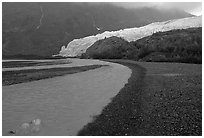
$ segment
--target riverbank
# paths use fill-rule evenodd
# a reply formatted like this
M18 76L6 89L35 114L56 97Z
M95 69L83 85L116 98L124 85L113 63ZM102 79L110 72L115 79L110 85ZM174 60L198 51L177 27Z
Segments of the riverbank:
M95 117L93 122L86 125L78 134L79 135L129 135L151 136L160 135L170 136L173 135L181 135L185 136L192 135L202 135L202 65L169 63L147 63L122 60L109 60L109 61L118 63L127 66L132 70L132 74L128 81L128 82L104 109L101 114Z

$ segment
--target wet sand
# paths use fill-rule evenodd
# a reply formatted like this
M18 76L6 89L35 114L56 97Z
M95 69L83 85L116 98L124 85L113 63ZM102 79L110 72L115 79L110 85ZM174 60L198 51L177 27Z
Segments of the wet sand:
M3 135L9 135L7 131L13 130L17 130L17 135L76 135L79 130L85 125L93 119L93 116L98 115L106 105L110 102L110 98L114 97L126 83L131 74L131 70L128 68L119 64L103 62L103 61L72 59L72 63L65 65L59 65L62 66L76 66L100 64L110 66L105 66L98 69L83 72L54 78L25 83L18 84L9 86L2 86L2 98L2 123ZM39 132L27 133L22 133L18 131L21 124L28 122L37 118L41 119L41 127ZM48 66L49 69L52 66Z

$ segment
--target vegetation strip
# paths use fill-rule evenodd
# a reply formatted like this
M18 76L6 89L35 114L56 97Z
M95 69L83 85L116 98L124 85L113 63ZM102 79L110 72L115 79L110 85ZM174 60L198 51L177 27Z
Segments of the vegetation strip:
M147 76L145 75L147 71L146 69L133 62L124 61L116 60L111 61L122 64L132 69L132 74L127 83L105 108L103 109L102 113L94 118L93 122L86 125L83 129L79 131L78 135L98 135L96 136L105 135L111 136L120 135L138 135L142 136L147 135L202 135L202 94L201 77L195 75L189 76L185 76L167 77L156 75L158 76ZM162 67L160 68L155 67L155 69L162 71ZM171 65L169 67L167 71L171 71Z
M99 68L105 66L109 66L107 65L90 65L88 66L70 67L53 68L47 69L31 69L27 70L9 71L3 71L2 74L2 82L3 86L7 85L11 85L21 83L33 81L44 79L52 78L58 76L62 76L68 74L72 74L77 73L94 69Z

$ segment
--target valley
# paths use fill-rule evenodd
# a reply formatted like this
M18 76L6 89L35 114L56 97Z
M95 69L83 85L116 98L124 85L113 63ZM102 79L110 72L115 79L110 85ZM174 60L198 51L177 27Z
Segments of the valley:
M2 2L2 136L8 136L202 136L202 2L127 2L122 2Z

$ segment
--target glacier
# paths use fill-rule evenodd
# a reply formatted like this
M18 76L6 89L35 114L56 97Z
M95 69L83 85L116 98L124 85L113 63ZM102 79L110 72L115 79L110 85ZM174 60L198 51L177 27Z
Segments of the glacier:
M176 29L184 29L198 27L202 27L202 16L194 16L196 17L191 17L179 19L170 20L162 22L158 22L152 23L148 25L142 27L136 28L129 28L116 31L106 31L100 34L95 35L82 38L78 39L74 39L74 40L68 43L67 47L63 46L62 47L58 55L56 56L70 57L74 57L79 56L83 53L85 53L88 48L97 41L99 40L113 36L121 37L122 38L128 41L128 42L135 41L144 37L152 35L153 33L160 32L168 31ZM55 56L57 55L52 55Z

